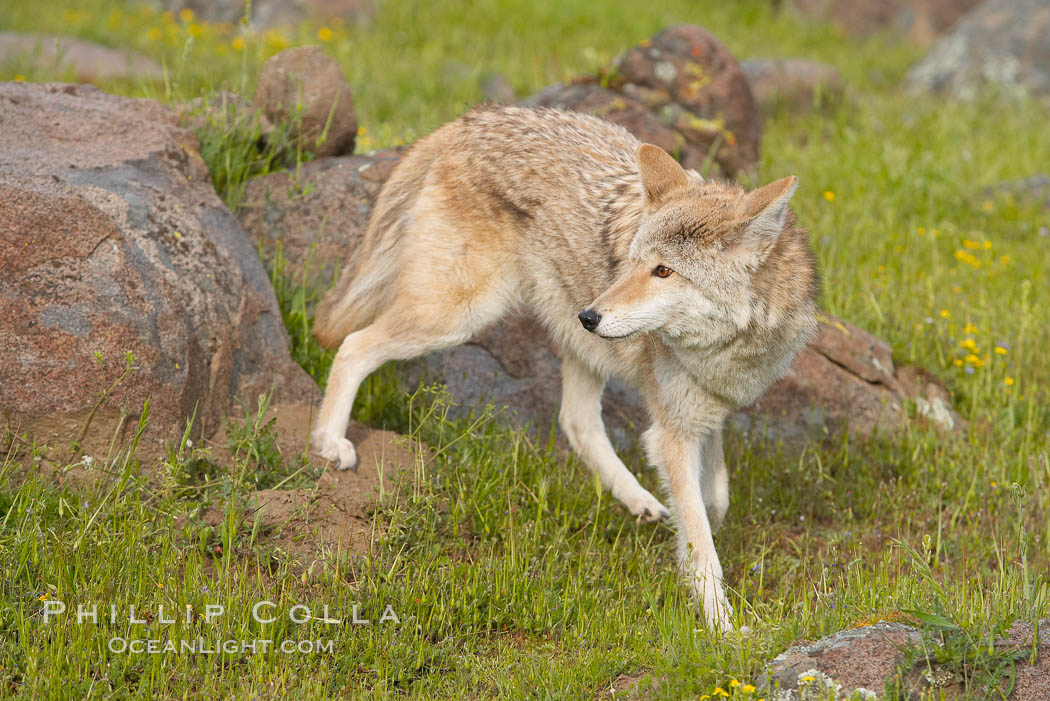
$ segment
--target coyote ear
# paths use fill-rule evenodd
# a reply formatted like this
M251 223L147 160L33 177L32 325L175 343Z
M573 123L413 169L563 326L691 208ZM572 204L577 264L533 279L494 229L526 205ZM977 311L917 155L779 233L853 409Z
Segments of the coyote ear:
M645 196L645 201L648 206L657 206L664 200L669 192L688 184L688 178L685 171L666 151L652 144L643 144L638 148L637 156L642 183Z
M746 196L744 217L746 237L757 242L766 241L776 238L782 231L788 209L788 202L796 189L798 181L797 176L790 176L773 182L753 191Z

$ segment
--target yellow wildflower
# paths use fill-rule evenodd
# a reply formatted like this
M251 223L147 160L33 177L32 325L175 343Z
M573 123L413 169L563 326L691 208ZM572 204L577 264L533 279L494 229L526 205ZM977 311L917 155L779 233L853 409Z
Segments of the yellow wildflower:
M716 687L712 693L715 696L720 696L727 697L730 695L721 687Z
M732 679L729 684L730 687L733 688L740 686L741 684L742 683L735 679Z
M985 250L991 249L993 247L993 243L989 240L985 240L982 245Z
M46 592L38 597L38 601L44 601L48 600L49 596Z
M823 194L824 199L829 202L834 200L836 196L834 192L829 190L825 190Z
M955 253L955 258L961 262L967 263L976 269L980 267L981 263L974 255L962 249L958 249Z
M984 211L991 211L994 207L994 203L990 200L986 200L982 203L982 207Z
M204 31L203 27L200 25L195 23L191 23L188 28L190 35L195 38L199 38L203 35Z
M243 36L236 36L231 42L231 46L234 50L239 51L243 51L245 47L245 40Z
M326 26L321 26L317 31L317 35L318 39L322 41L327 42L331 40L333 36L333 32L330 28Z
M965 356L964 360L969 363L977 365L976 364L980 363L980 358L976 355L972 353Z
M953 364L958 367L963 365L963 361L958 358L953 359Z
M159 41L162 36L161 30L157 27L153 27L148 30L146 36L149 41Z
M940 312L940 316L943 318L947 319L951 318L951 315L948 309L942 309Z
M994 352L999 355L1006 355L1007 353L1007 349L1002 346L998 345L994 347Z
M1011 377L1007 377L1004 379L1004 383L1008 386L1013 386L1014 384L1014 379Z
M753 685L749 683L742 686L742 691L745 693L753 693L757 688Z
M186 23L189 23L193 21L195 17L195 14L193 10L189 8L183 8L179 13L180 20Z
M263 39L267 45L279 51L289 47L290 45L289 39L281 32L273 29L268 29L263 34Z
M960 346L975 352L977 351L977 346L975 342L972 338L968 338L960 343Z
M926 233L926 229L921 226L917 228L917 232L919 235L923 235Z
M644 39L639 42L642 47L647 47L651 45L651 41L648 39Z
M979 249L981 247L981 243L979 242L967 239L964 239L963 244L964 247L971 250Z
M26 80L24 75L18 74L17 73L13 79L17 82L23 82Z
M967 322L964 327L963 332L967 334L974 334L979 333L979 329L971 323Z

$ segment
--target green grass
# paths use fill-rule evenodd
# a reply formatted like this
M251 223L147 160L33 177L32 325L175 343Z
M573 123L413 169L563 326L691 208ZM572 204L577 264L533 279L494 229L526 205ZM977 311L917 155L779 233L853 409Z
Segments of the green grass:
M673 537L668 526L636 526L578 463L480 413L476 420L450 420L440 392L405 393L389 368L370 378L354 410L358 420L419 436L438 452L424 473L409 474L375 515L378 527L371 557L343 557L308 571L276 553L243 504L255 487L302 486L315 476L294 456L275 456L268 426L253 411L234 427L233 464L216 465L202 449L174 442L162 475L128 457L94 465L97 482L74 486L33 469L33 450L15 442L0 471L0 561L9 564L0 588L0 696L301 697L595 697L619 675L649 674L653 699L698 696L719 686L743 698L733 679L757 684L764 663L794 641L885 617L918 623L929 636L931 654L958 669L977 698L1009 683L1009 664L987 648L988 638L1014 619L1050 616L1050 465L1048 251L1050 217L1035 204L984 191L991 184L1045 170L1050 147L1046 105L988 95L970 104L905 94L898 88L904 70L921 52L880 38L859 42L770 9L766 2L627 4L486 1L467 3L385 2L370 25L331 28L330 49L354 86L365 148L415 139L479 99L478 77L501 71L522 94L605 64L621 50L670 22L698 21L723 38L736 55L796 55L830 61L846 75L851 95L826 115L774 114L764 125L761 179L797 174L802 184L792 203L821 260L825 308L889 340L900 363L920 363L947 382L971 431L954 441L917 427L893 441L837 438L796 456L727 436L733 502L717 543L736 608L752 635L712 638L674 574ZM316 39L317 27L236 40L239 28L200 25L103 0L41 8L0 0L0 27L69 33L148 52L168 67L168 81L157 85L113 84L107 89L175 102L223 88L251 94L260 61L285 45ZM229 608L218 624L194 620L165 629L173 637L333 640L334 651L311 654L150 655L112 653L105 646L115 636L158 637L154 628L127 625L127 605L184 610L222 602ZM296 164L296 154L260 152L247 124L237 129L204 128L201 141L218 188L234 206L245 177ZM323 383L331 357L312 342L308 330L319 291L287 277L279 261L272 273L296 359ZM359 626L252 622L250 605L263 599L347 612L355 601L375 623L389 604L401 622ZM124 622L42 624L43 594L70 604L94 601L116 604ZM22 62L0 68L0 78L61 79ZM225 505L224 523L208 527L199 516L207 504Z

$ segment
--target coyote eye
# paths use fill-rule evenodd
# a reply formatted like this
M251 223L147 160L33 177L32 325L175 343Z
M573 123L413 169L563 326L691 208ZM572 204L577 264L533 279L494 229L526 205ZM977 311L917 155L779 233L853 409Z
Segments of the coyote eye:
M673 272L672 270L662 265L658 265L653 271L653 275L660 278L666 278L670 276Z

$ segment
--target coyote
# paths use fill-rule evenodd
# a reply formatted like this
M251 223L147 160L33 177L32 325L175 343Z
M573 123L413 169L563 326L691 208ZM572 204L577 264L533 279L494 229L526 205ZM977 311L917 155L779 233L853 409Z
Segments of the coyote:
M816 330L816 275L813 255L787 204L798 183L794 175L749 192L734 184L706 181L654 145L643 144L621 127L587 114L551 109L486 105L472 109L415 144L396 168L380 193L360 252L351 259L317 311L314 333L322 345L337 350L312 442L316 451L342 469L356 467L355 446L344 436L359 383L388 360L411 358L463 343L519 306L539 316L560 351L563 387L559 421L572 447L618 501L643 522L676 517L679 562L710 626L728 629L731 611L721 584L723 573L712 539L728 508L728 480L721 439L722 424L730 413L751 403L784 374ZM653 421L642 439L649 462L657 467L672 507L670 512L640 483L613 450L601 418L601 393L611 375L639 389Z

